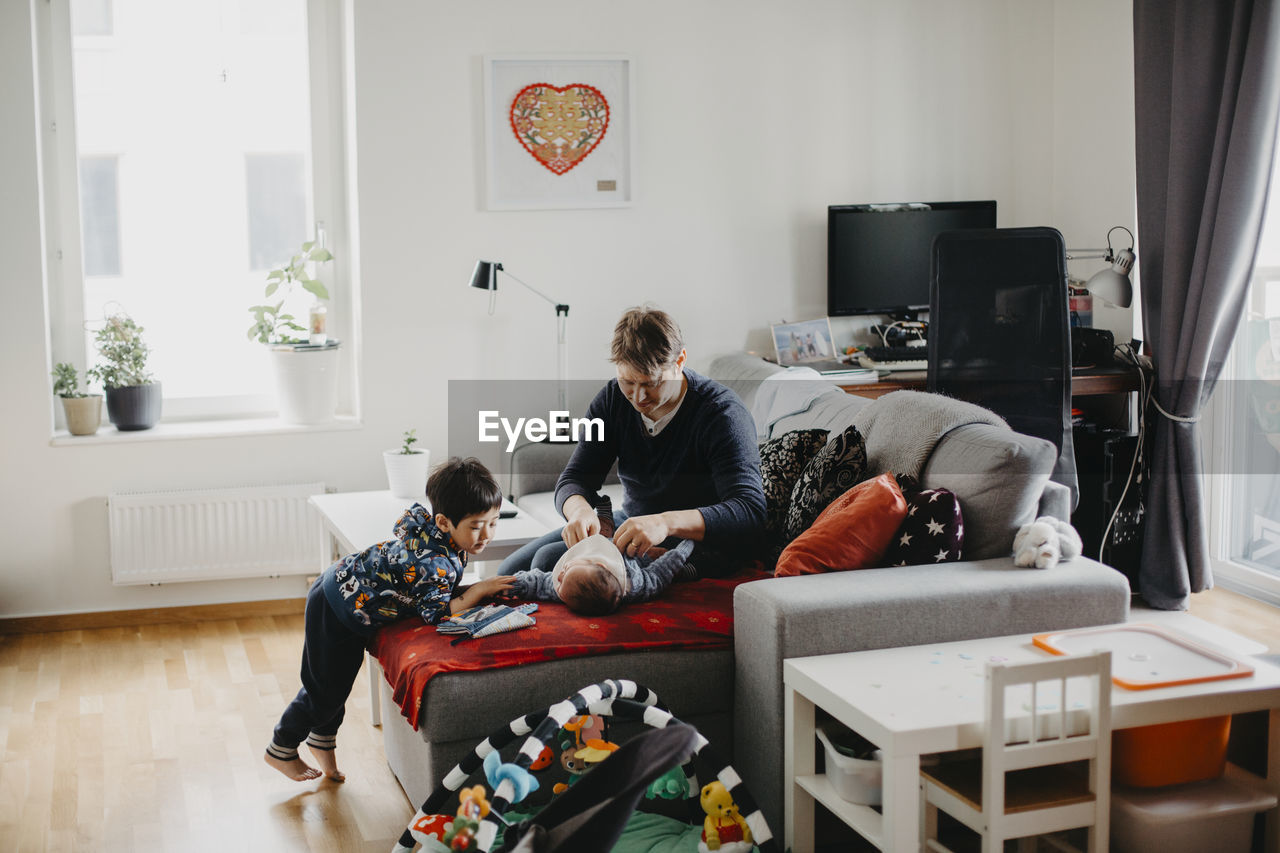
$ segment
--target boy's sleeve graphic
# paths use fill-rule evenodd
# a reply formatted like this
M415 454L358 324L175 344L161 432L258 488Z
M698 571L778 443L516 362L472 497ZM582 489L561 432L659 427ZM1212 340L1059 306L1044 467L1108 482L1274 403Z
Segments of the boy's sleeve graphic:
M417 608L423 620L428 624L435 624L451 614L450 601L458 577L455 569L447 556L435 554L422 564L419 583L415 587L415 592L420 595Z

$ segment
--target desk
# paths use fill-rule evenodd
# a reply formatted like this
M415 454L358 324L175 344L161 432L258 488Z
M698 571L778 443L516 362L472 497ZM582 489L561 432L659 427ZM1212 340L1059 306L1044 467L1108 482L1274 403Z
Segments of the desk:
M318 510L327 534L333 542L324 552L331 553L334 547L342 555L358 552L374 544L392 538L394 525L414 500L395 497L388 490L310 495L309 503ZM486 560L502 559L528 542L541 536L550 528L504 498L502 510L516 510L517 516L499 520L496 535L482 553ZM369 680L372 724L380 726L380 698L377 679L372 676ZM468 571L464 578L466 584L479 579L480 574ZM366 655L372 673L381 671L371 657Z
M785 707L784 746L785 845L797 853L814 850L814 807L819 802L883 851L912 851L920 847L920 755L981 747L983 736L983 669L987 659L998 658L1014 663L1050 657L1033 646L1030 635L1015 636L784 660ZM1148 690L1111 689L1112 726L1116 729L1262 710L1270 710L1267 780L1274 791L1280 784L1280 669L1255 658L1251 677ZM816 774L815 718L818 707L877 745L883 752L883 812L841 800L823 774ZM971 667L973 690L942 689L955 679L938 678L941 667ZM1267 817L1266 848L1273 853L1280 850L1275 809ZM1194 636L1195 621L1164 618L1162 625Z
M1129 366L1119 366L1101 367L1092 366L1074 368L1072 372L1072 397L1124 394L1141 390L1136 368ZM847 394L874 398L898 390L925 390L927 386L927 371L899 371L887 375L878 382L840 386Z

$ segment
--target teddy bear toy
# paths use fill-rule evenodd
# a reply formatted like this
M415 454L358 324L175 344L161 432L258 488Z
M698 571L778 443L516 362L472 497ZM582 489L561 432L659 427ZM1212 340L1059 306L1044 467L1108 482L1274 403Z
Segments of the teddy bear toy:
M752 834L745 820L739 815L738 808L724 785L719 781L711 781L700 790L700 802L706 816L698 848L699 853L748 853L752 847Z
M1068 523L1052 516L1043 516L1020 528L1015 535L1013 546L1015 565L1022 567L1048 568L1061 560L1069 560L1082 554L1082 541L1077 531Z

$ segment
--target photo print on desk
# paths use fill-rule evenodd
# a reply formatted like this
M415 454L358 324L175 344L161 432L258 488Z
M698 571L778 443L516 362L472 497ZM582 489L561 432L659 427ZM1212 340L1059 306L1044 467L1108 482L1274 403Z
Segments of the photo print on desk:
M790 366L834 359L835 355L828 317L801 322L776 324L771 327L777 363L782 366Z

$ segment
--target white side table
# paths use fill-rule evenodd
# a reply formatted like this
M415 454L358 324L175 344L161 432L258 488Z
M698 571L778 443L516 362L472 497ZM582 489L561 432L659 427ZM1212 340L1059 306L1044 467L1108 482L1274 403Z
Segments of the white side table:
M389 490L311 495L309 501L319 512L326 531L332 542L326 549L327 554L334 546L340 554L354 553L393 536L393 526L406 509L415 502L426 504L425 497L420 501L392 496ZM523 545L547 533L550 528L504 498L501 510L517 512L515 517L498 521L497 534L483 552L485 560L502 559ZM381 672L372 656L366 655L371 675L369 680L372 724L380 726L380 697L376 679L372 674ZM463 580L469 584L480 578L480 574L469 569ZM326 562L321 571L329 566Z
M914 851L920 847L919 765L921 755L981 747L983 738L983 676L986 660L1016 663L1050 656L1032 644L1032 634L784 660L784 767L785 845L797 853L814 850L814 805L819 802L883 851ZM1270 711L1266 786L1280 791L1280 668L1253 658L1253 676L1144 690L1111 689L1113 730L1261 710ZM877 745L884 754L882 812L842 800L823 774L816 774L815 720L819 708ZM1215 645L1197 634L1198 619L1161 618L1162 627L1181 632L1206 645ZM1280 853L1277 809L1268 814L1265 850Z

